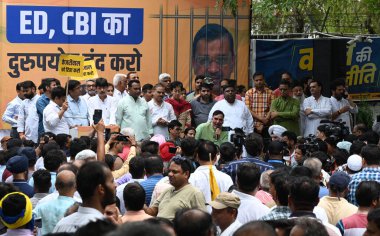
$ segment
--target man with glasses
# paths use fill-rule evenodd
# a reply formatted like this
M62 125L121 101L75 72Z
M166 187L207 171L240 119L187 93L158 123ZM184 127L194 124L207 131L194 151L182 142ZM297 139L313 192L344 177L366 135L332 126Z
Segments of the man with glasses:
M211 77L215 86L213 88L215 94L220 95L220 81L223 79L230 79L230 77L235 65L234 60L235 59L234 44L231 33L223 26L216 24L206 24L197 32L193 40L192 65L196 76L203 75L207 77Z
M89 98L95 96L97 92L96 90L95 81L94 79L90 79L86 81L86 92L87 92L86 94L82 96L85 100L87 102Z
M172 186L160 195L158 199L156 199L150 208L144 207L145 212L150 215L165 218L171 220L173 220L177 211L181 209L188 208L195 208L203 210L206 210L205 199L202 193L196 188L189 184L189 178L192 171L192 166L189 159L183 157L175 156L171 161L169 166L168 173L169 181Z
M89 124L89 116L87 104L84 98L80 96L81 92L81 85L79 81L75 80L69 80L68 84L65 85L68 86L68 97L67 95L68 108L66 112L65 111L64 116L70 127L71 128L77 127L80 126L88 126Z
M281 94L281 96L272 101L270 112L270 117L274 124L284 127L289 131L291 131L299 135L299 118L300 104L298 100L289 96L290 86L290 82L286 81L287 80L282 80L278 88Z

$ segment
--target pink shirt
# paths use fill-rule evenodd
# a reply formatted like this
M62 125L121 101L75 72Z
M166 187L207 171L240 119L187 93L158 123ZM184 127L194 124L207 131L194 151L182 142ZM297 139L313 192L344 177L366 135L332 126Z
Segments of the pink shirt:
M142 221L153 217L149 215L144 212L144 210L139 210L141 211L127 211L122 217L122 221L123 223L130 222Z

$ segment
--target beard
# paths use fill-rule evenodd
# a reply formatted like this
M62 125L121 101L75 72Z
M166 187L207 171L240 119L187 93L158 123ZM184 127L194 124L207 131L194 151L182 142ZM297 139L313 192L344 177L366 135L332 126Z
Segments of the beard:
M106 186L104 186L106 190L103 201L102 200L102 204L101 202L103 208L104 208L108 205L112 204L116 202L116 199L115 192L110 189Z
M88 91L88 93L91 97L92 96L96 95L97 92L94 90L90 91Z
M336 94L335 97L339 102L343 97L343 95L341 94Z
M24 94L24 97L27 99L31 99L35 96L34 95L33 93L29 94Z

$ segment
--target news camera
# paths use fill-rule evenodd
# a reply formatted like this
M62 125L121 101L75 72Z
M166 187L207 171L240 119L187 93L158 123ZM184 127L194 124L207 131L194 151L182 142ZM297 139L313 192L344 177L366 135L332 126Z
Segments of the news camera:
M222 131L234 131L234 132L230 137L231 142L237 147L241 147L240 148L244 145L246 136L242 128L236 128L226 127L222 127Z
M341 119L337 121L326 120L322 120L321 119L320 124L328 124L325 129L326 129L326 133L328 133L330 137L334 137L337 141L339 141L343 140L345 136L349 135L349 129L346 125L346 122L343 122Z
M309 136L305 138L305 143L298 146L300 149L304 150L306 154L304 155L309 156L310 156L310 154L314 152L319 151L319 147L316 136L311 134Z

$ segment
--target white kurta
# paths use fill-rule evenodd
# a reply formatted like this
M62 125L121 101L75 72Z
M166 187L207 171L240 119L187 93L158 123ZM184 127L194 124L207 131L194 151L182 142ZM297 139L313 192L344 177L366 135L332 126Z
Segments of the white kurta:
M320 121L326 119L330 119L332 110L330 99L326 97L322 96L317 100L312 96L307 98L303 101L302 111L304 111L309 108L312 110L311 114L307 115L305 118L305 128L303 136L306 137L310 135L310 134L315 135L316 133L317 128L320 124Z
M223 100L219 101L214 105L209 114L208 120L211 121L212 119L212 115L214 111L219 110L224 113L224 121L223 126L233 128L231 129L238 128L243 128L244 134L249 134L253 132L253 125L254 121L250 112L246 106L245 103L239 100L235 100L233 104L228 103L224 98Z

